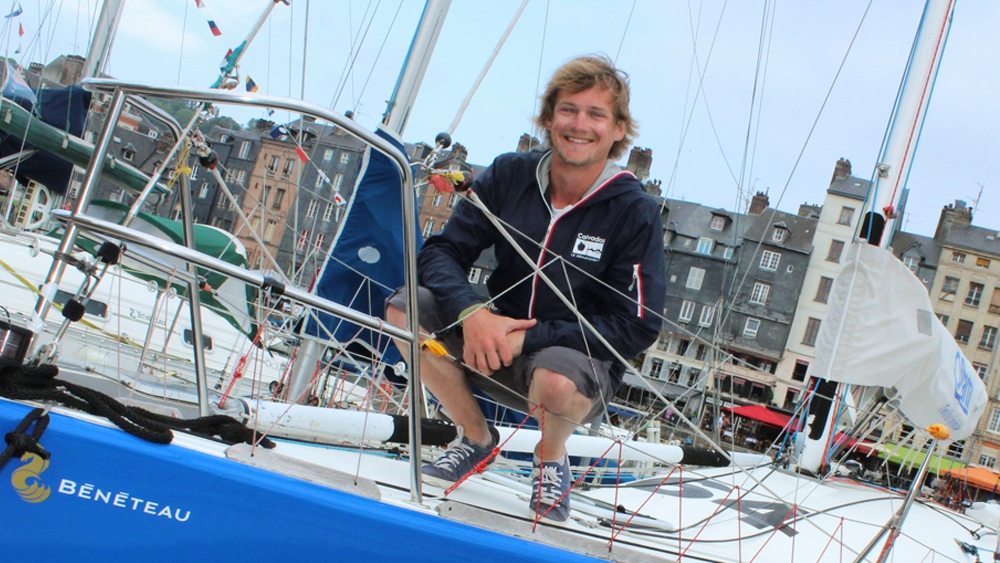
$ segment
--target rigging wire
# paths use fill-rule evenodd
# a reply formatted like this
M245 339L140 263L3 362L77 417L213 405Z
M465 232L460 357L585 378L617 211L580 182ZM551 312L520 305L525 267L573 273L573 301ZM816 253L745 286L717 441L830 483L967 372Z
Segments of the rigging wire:
M356 50L359 53L363 42L362 30L368 17L369 12L372 8L372 2L369 1L361 20L357 34L353 34L353 25L351 17L351 10L349 9L349 36L351 40L350 45L349 52L344 64L341 75L334 90L334 95L328 107L332 110L336 107L348 79L353 70L353 66L357 56ZM371 17L374 19L374 12Z
M376 67L393 28L395 22L401 10L403 3L401 0L394 14L382 43L377 53L374 61L368 75L365 80L360 93L358 93L353 110L356 114L359 111L361 100L365 92Z
M181 38L179 59L176 84L180 85L183 61L184 49L186 34L186 30L188 11L189 3L184 1L184 11L182 23Z
M621 52L634 12L636 6L637 0L633 0L632 6L629 13L616 54L613 62L617 67L617 62Z
M546 0L546 4L545 13L543 21L543 26L536 79L536 85L532 99L532 110L531 115L537 114L536 108L538 108L540 92L539 94L540 81L542 69L542 65L547 37L547 25L551 4L551 0Z

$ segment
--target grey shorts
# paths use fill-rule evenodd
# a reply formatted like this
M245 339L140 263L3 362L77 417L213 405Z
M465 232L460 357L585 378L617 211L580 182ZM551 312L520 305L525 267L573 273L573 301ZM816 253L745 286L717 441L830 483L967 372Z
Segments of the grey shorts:
M570 379L584 396L594 401L594 407L583 423L604 412L604 406L615 394L609 373L613 362L594 359L576 349L559 346L554 346L534 351L530 354L516 357L510 366L503 367L487 379L466 369L472 384L481 382L488 385L478 385L490 393L488 382L496 382L527 397L535 368L542 368L550 370ZM418 306L421 328L434 334L449 325L435 297L427 288L419 287L418 292ZM464 343L460 327L456 327L437 337L453 357L461 359ZM405 296L399 288L386 301L386 305L390 304L402 311L406 311ZM519 405L505 405L525 410Z

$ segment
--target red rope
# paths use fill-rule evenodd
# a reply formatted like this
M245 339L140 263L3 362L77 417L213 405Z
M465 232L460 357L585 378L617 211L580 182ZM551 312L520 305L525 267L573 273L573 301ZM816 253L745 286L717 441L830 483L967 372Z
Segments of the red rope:
M469 471L447 489L445 490L444 495L447 496L470 477L474 474L479 474L483 473L491 462L500 452L502 448L513 436L519 430L520 430L538 407L537 406L532 409L506 440L496 445L488 456L478 463Z
M750 561L752 563L763 550L769 542L774 536L784 525L785 520L791 515L795 514L797 511L797 504L793 504L792 508L790 510L782 519L779 525L774 527L774 529L771 534L769 534L767 539Z
M740 497L739 492L739 487L735 487L729 491L713 512L704 522L699 530L689 542L688 547L682 550L679 554L678 561L683 557L711 521L717 514L726 507L726 500L728 500L731 494L735 491L737 492L737 502Z
M648 502L666 482L678 468L680 466L675 466L660 482L651 492L649 496L644 500L617 532L618 533L613 532L611 538L612 541L626 529L631 522ZM617 492L616 494L616 508L617 506ZM613 531L614 529L614 522L613 524Z
M829 546L838 530L842 530L844 519L845 518L841 517L840 522L830 535L828 540L820 554L818 560L817 558L817 563L822 560L822 558ZM843 547L841 544L841 548Z

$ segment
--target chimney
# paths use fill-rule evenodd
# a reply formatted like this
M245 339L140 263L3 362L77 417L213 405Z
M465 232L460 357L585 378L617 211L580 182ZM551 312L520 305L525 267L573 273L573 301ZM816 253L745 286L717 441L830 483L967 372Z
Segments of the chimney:
M639 180L644 182L648 179L652 161L652 151L648 148L644 149L634 146L630 152L627 166L625 168L633 173Z
M972 222L972 211L963 200L956 200L954 205L948 205L943 208L940 217L934 237L934 240L939 243L944 241L948 233L953 226L970 226Z
M769 205L769 199L766 193L758 191L754 197L752 198L748 212L749 215L760 215Z
M657 179L655 179L646 181L645 186L645 191L650 195L657 197L661 197L662 194L661 189L662 181Z
M529 133L523 133L519 139L516 152L529 152L540 145L539 139L528 134Z
M852 172L851 164L849 160L841 158L836 163L834 172L831 180L831 184L839 178L846 178L850 176Z
M800 205L797 215L801 217L816 219L819 219L821 213L822 207L821 205L804 203L805 204Z
M451 153L454 160L461 163L465 163L467 158L468 152L465 146L459 143L454 143L452 146Z
M255 131L261 133L268 133L274 128L275 122L269 120L263 119L258 119L255 123Z

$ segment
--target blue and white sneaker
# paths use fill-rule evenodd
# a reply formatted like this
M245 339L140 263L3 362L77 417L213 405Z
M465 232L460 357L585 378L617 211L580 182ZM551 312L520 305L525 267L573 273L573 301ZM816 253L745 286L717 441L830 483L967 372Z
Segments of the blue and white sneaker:
M487 447L482 447L472 443L464 436L463 427L459 427L458 435L454 441L450 443L448 449L433 462L422 467L422 473L428 477L450 483L456 482L469 473L481 462L491 457L493 450L497 443L496 431L491 426L491 433L492 443ZM489 460L487 467L493 462L495 458Z
M570 516L570 503L569 492L571 485L571 474L568 456L564 454L559 460L542 463L538 457L534 457L531 484L531 497L529 507L537 514L556 522L565 522Z

